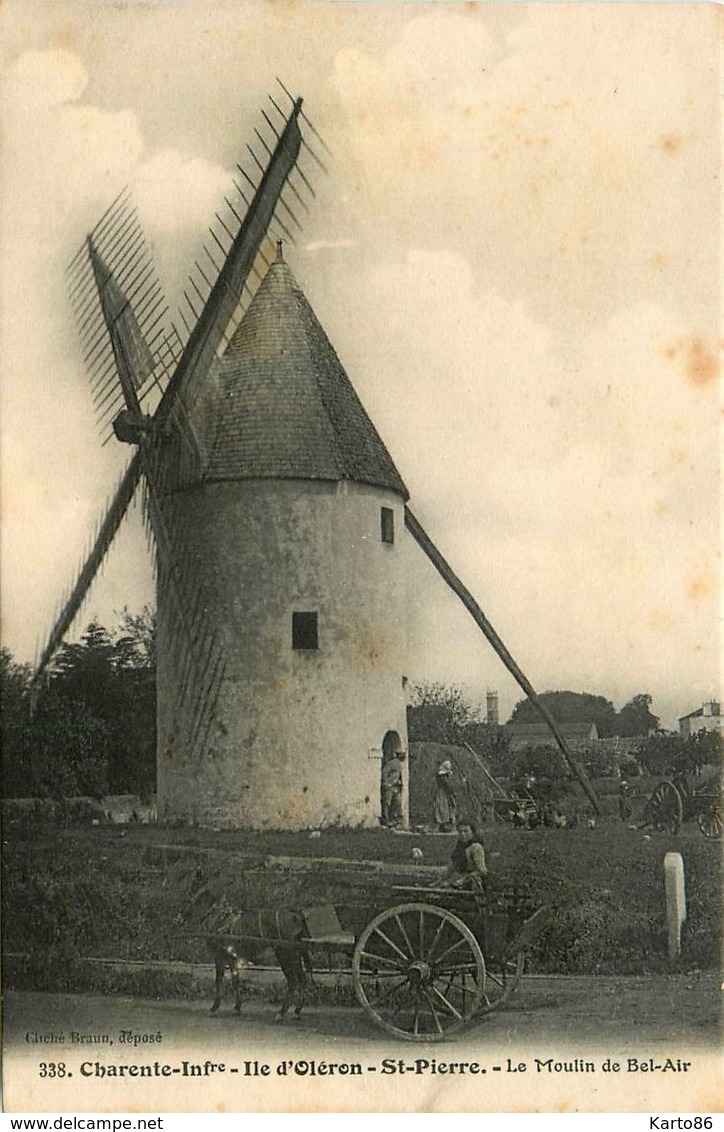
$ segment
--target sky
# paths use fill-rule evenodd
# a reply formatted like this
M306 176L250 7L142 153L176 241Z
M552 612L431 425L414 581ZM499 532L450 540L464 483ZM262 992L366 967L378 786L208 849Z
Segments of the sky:
M481 4L246 0L240 3L8 2L1 8L3 159L0 226L0 397L2 641L18 660L33 661L129 456L125 445L101 445L66 287L65 267L90 229L124 185L130 185L167 295L174 300L212 222L279 77L297 95L333 153L297 244L285 254L411 491L410 505L538 690L565 689L601 694L618 706L646 691L665 727L720 693L720 447L721 393L720 8L702 4ZM488 688L499 691L503 720L522 694L458 602L413 545L408 547L410 680L457 684L478 704ZM152 577L137 508L124 526L76 626L152 600Z

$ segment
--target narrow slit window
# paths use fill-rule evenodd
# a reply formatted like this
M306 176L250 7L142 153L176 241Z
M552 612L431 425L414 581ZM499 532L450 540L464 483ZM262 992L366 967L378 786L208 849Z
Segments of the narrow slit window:
M388 544L394 544L394 512L391 508L385 507L381 507L381 541Z
M316 612L292 612L292 640L293 648L297 650L318 650L318 616Z

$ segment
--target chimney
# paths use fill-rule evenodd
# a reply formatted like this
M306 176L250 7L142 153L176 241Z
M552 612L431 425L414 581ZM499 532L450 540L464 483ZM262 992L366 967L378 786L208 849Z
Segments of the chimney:
M486 693L486 724L498 726L499 722L498 692L488 689Z

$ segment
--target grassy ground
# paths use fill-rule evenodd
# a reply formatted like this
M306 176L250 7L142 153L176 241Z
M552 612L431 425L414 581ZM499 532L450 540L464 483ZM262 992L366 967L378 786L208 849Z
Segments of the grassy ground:
M455 838L421 831L399 835L386 830L326 830L313 839L308 833L209 832L149 826L5 830L3 893L5 950L26 956L14 971L22 984L48 989L79 985L73 964L78 956L194 961L207 960L200 925L189 910L192 897L201 886L227 895L237 907L263 909L336 903L345 926L358 930L376 909L400 898L393 885L429 881L448 860ZM554 920L530 953L530 969L550 973L619 974L668 970L664 916L662 860L667 850L681 851L687 875L688 913L680 970L715 968L719 959L720 845L703 838L692 824L676 837L633 830L612 818L600 821L595 829L521 831L495 824L484 829L494 891L513 898L524 911L549 903L555 910ZM413 867L411 848L422 848L423 867ZM165 994L164 976L157 974L157 992Z

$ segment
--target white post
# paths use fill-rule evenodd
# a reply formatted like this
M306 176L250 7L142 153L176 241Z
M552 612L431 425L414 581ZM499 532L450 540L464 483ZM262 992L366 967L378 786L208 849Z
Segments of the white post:
M664 866L666 905L666 912L668 932L668 952L670 961L679 957L681 949L681 927L686 918L686 903L684 866L681 854L674 852L668 852L664 858Z

